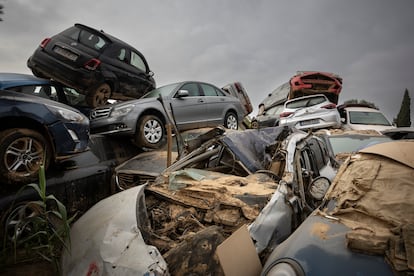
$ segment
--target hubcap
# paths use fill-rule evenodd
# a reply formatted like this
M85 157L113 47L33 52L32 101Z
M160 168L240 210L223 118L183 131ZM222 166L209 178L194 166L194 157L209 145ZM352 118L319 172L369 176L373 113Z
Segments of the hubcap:
M149 120L145 123L144 128L144 136L147 141L152 144L155 144L159 142L162 138L162 128L158 121L156 120Z

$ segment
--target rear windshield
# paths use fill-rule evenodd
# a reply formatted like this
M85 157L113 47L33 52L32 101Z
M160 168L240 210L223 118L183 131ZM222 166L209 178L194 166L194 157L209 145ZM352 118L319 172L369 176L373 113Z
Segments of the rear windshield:
M320 97L314 97L301 99L286 103L286 108L292 109L296 108L300 108L312 106L322 103L326 101L326 98L322 96L318 96Z
M97 50L100 50L105 47L108 43L105 39L106 38L102 37L95 33L92 33L87 30L79 28L74 26L62 32L62 34L71 38L90 48Z

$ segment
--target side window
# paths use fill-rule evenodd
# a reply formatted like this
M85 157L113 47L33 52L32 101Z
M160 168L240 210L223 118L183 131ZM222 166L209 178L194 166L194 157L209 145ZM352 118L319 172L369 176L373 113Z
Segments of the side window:
M117 56L117 57L120 61L127 62L128 62L127 56L127 52L126 49L122 48L119 51L119 52Z
M131 59L130 64L135 67L145 72L147 72L147 69L145 63L141 57L141 56L134 52L131 52Z
M198 84L194 83L188 83L186 84L185 84L179 89L183 90L187 90L189 94L189 96L201 96L201 95Z
M21 92L25 94L43 97L44 98L49 99L53 98L51 96L51 88L50 86L34 85L29 85L27 86L21 86L10 88L9 89L17 92ZM56 90L54 90L55 96L56 94Z
M203 83L201 85L202 90L203 88L204 96L224 96L224 94L213 86Z
M98 50L102 49L107 43L106 42L104 39L96 35L84 30L82 30L80 34L79 39L80 43L89 47L90 48Z
M68 100L69 105L71 105L76 106L74 105L82 106L86 106L85 97L85 95L81 94L76 90L72 88L66 87L64 87L63 89L67 102Z

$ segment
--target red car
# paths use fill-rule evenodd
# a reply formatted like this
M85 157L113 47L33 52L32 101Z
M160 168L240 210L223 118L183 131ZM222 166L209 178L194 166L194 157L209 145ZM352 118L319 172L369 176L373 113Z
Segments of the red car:
M338 98L342 88L342 78L335 74L326 72L308 71L300 71L290 79L290 90L289 99L305 96L311 94L323 94L328 97L330 101L336 104L338 103Z

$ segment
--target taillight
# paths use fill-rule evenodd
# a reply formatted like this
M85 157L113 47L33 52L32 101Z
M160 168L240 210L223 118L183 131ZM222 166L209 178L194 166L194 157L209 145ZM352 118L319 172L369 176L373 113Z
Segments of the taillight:
M44 40L40 43L40 47L42 48L45 48L47 44L51 41L51 38L47 38L43 39Z
M100 64L101 63L100 60L94 58L92 59L91 59L85 63L84 67L89 70L96 70Z
M336 108L336 104L332 103L325 105L320 108L329 109L335 109Z
M287 117L292 114L294 113L292 112L282 112L280 115L281 118L286 117Z

